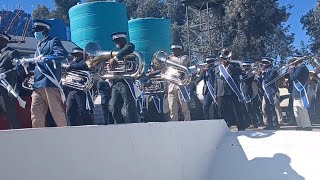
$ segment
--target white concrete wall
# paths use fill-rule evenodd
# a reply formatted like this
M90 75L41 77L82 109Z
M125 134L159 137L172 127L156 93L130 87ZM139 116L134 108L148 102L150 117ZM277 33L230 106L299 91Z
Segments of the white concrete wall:
M206 180L213 176L212 163L214 162L215 152L221 138L225 136L229 131L223 121L214 120L213 121L180 122L158 123L138 124L107 126L58 128L0 131L0 179L3 180Z

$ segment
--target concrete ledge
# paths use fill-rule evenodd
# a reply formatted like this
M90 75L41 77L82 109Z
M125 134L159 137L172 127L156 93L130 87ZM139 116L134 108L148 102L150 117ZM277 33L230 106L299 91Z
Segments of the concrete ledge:
M108 126L75 127L0 131L0 140L1 144L0 153L0 169L1 179L6 180L62 180L66 179L75 180L104 180L108 179L115 180L205 180L212 176L212 170L210 167L215 157L215 152L218 145L221 140L229 131L223 120L214 120L210 121L178 122L118 125Z

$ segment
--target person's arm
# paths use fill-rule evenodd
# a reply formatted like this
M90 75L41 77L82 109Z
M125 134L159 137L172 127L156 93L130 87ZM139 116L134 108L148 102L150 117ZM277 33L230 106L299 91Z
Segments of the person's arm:
M263 79L266 84L270 82L271 81L272 81L276 78L278 74L276 70L271 70L270 74L267 74L267 72Z
M68 53L64 47L63 46L61 42L58 38L53 38L52 41L52 53L49 55L56 57L62 57L60 58L56 58L53 60L58 61L63 61L68 57Z
M148 73L147 72L147 77L152 77L160 74L162 70L163 69L156 69L158 70L154 70Z
M79 61L81 62L75 63L71 63L68 69L66 70L82 70L86 71L89 70L89 69L84 60Z
M180 63L184 66L189 67L191 60L189 57L190 56L185 55L183 56L181 56L180 59Z
M135 47L133 43L127 43L118 53L116 56L117 59L122 59L126 56L132 53L135 49Z

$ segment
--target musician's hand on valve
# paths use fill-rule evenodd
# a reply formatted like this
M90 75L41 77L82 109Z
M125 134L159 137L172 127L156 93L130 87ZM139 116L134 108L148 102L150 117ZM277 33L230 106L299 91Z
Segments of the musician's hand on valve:
M117 58L115 57L116 58L112 58L110 61L110 68L113 69L118 65Z

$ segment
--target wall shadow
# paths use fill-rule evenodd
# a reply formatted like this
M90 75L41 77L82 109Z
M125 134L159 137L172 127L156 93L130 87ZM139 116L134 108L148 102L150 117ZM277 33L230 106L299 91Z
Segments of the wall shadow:
M222 140L220 144L216 149L216 154L210 167L208 174L211 176L206 179L215 180L213 179L233 180L237 179L242 180L304 180L305 178L294 170L290 165L291 159L288 155L280 153L273 154L273 157L256 157L251 160L249 160L246 154L250 153L251 157L255 155L255 150L260 149L255 147L251 144L246 144L244 148L240 143L238 139L239 136L246 136L250 138L266 138L271 136L275 133L272 131L264 131L262 132L240 132L230 133L224 138ZM246 152L243 150L246 149Z

